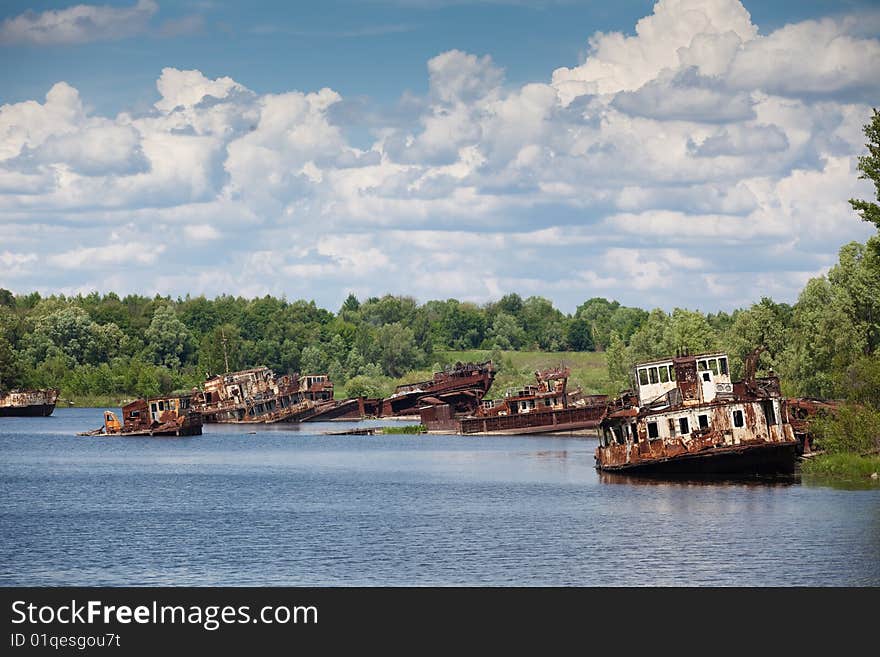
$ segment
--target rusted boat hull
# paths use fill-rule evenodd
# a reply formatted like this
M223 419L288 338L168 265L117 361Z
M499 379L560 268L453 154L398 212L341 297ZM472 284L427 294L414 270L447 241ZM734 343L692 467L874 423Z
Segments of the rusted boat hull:
M555 433L568 433L576 431L597 429L607 410L604 405L595 407L572 408L549 411L514 414L503 416L464 418L461 421L460 433L464 435L505 435Z
M610 472L622 472L636 474L693 474L697 475L720 474L742 475L753 474L789 474L794 473L797 453L797 444L793 442L753 445L737 445L712 448L698 452L663 458L641 460L636 462L617 465L604 465L597 463L596 468L601 471Z
M507 435L567 433L597 429L606 412L606 405L580 407L504 415L469 417L456 419L447 407L423 407L420 419L429 431L441 433L457 433L463 435Z
M142 430L127 432L104 434L95 434L102 435L118 437L141 437L145 436L156 437L174 437L195 436L202 435L202 425L186 427L188 426L174 428L172 427L165 428L159 427L153 430Z
M368 417L376 417L379 413L378 406L379 400L363 398L353 398L323 405L312 415L302 420L306 422L325 421L358 420Z
M14 390L4 393L0 391L0 417L8 417L12 416L23 417L47 417L53 413L59 393L58 389L47 389Z
M8 417L12 416L21 417L46 417L51 416L55 408L55 404L38 404L19 407L0 407L0 417Z

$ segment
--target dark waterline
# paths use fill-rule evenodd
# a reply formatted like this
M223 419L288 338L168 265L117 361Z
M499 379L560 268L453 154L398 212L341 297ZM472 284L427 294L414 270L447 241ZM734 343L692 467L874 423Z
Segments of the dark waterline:
M798 480L674 482L599 475L593 468L594 439L539 436L482 438L443 436L325 436L321 432L354 426L347 423L289 425L258 428L208 425L203 436L187 438L85 438L72 435L101 424L100 409L58 409L51 418L0 418L0 532L0 585L625 585L880 585L880 489L848 491L800 484Z

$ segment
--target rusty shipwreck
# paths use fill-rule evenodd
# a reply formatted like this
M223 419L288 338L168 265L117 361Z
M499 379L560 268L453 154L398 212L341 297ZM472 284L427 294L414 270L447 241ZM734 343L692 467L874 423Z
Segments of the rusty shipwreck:
M44 389L11 390L7 392L0 391L0 417L9 416L36 416L47 417L53 413L59 393L59 389Z
M268 367L257 367L251 369L227 373L210 377L203 383L203 390L192 390L192 405L206 423L268 423L304 421L324 409L333 405L333 384L326 375L277 375Z
M746 358L744 380L731 382L728 355L720 352L697 355L685 355L637 364L634 369L634 391L615 400L602 421L600 441L595 453L596 466L599 470L652 474L729 474L790 473L794 471L798 444L788 414L787 401L781 396L779 379L774 375L759 379L755 374L760 348Z
M104 411L104 425L97 429L77 434L83 436L190 436L202 434L202 416L192 408L190 395L170 395L136 400L122 407L122 421L111 411Z
M467 435L506 435L544 433L573 433L597 428L605 414L608 397L604 395L583 395L579 390L572 392L568 391L569 368L561 367L535 371L536 383L514 391L508 391L503 398L496 400L484 400L476 410L464 417L457 417L454 408L438 399L425 398L419 412L421 421L430 432L450 432Z
M490 360L479 363L457 363L433 374L431 380L398 385L391 395L385 398L356 397L336 402L332 405L325 405L306 421L329 420L357 420L367 418L419 418L421 407L434 405L443 406L451 417L458 417L476 412L493 383L496 369Z

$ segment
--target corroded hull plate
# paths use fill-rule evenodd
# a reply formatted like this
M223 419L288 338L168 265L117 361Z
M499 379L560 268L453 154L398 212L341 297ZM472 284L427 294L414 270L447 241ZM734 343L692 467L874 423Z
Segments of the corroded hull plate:
M694 453L689 453L667 458L646 460L621 465L605 466L597 464L597 469L608 472L621 472L637 474L787 474L794 473L797 443L788 442L780 444L748 445L715 448Z

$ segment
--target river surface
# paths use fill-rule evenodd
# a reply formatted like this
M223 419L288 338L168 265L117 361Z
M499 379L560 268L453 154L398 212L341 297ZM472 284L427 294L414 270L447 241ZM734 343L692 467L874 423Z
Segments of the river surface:
M592 465L596 439L580 437L329 436L322 433L354 427L354 423L314 423L260 427L206 425L202 436L183 438L76 437L74 433L101 425L101 409L57 409L50 418L0 418L0 585L342 585L660 586L697 585L880 585L880 488L846 490L789 480L687 482L600 475Z

